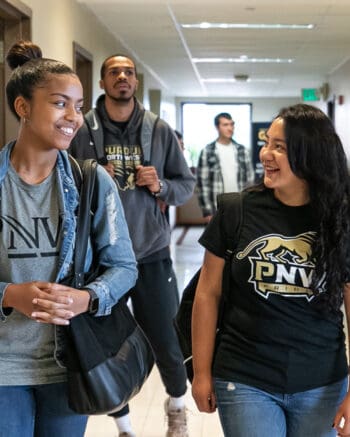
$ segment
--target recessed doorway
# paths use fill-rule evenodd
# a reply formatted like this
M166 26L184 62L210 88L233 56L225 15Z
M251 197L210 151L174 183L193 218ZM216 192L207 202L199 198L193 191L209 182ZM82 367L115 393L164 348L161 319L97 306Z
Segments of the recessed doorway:
M93 104L92 99L92 80L93 58L92 54L86 50L78 44L73 41L73 67L79 78L83 86L84 98L83 112L84 114L90 110Z
M16 138L18 127L18 122L7 106L5 92L5 85L10 77L11 71L6 64L5 59L6 53L13 44L20 39L31 39L31 9L22 3L17 1L10 1L0 0L0 148L8 141Z

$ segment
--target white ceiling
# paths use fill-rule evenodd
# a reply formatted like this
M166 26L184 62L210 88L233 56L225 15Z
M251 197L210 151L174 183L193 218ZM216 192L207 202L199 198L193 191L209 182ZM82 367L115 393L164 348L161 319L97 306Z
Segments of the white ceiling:
M77 0L89 8L120 41L139 64L150 73L154 80L153 87L166 89L167 94L184 97L206 96L215 97L300 97L301 88L319 88L336 69L350 58L350 0L142 0ZM199 22L285 24L314 24L315 28L311 30L184 29L180 25ZM212 57L235 58L243 55L253 58L291 58L295 61L288 64L226 63L222 64L204 63L193 63L192 58ZM219 78L232 79L235 74L249 75L251 82L207 83L202 79Z

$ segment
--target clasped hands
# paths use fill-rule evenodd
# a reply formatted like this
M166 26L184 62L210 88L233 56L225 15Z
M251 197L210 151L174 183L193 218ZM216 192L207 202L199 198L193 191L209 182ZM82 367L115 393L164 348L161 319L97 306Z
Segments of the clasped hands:
M2 304L4 308L8 307L13 308L30 318L38 322L55 324L56 325L69 325L69 320L79 314L87 311L90 297L89 293L83 290L79 290L62 284L40 281L27 282L29 283L12 284L8 285L5 291Z

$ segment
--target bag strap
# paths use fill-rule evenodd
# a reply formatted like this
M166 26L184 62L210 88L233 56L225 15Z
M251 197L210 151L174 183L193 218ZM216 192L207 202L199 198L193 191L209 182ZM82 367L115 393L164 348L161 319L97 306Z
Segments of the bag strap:
M90 144L94 146L97 162L103 165L107 164L104 146L104 134L101 119L96 108L94 108L87 113L84 117L85 122L90 138ZM141 129L141 137L140 135L142 150L143 150L144 164L149 165L151 156L151 152L153 139L154 129L159 117L151 111L145 110L143 115L143 119Z
M150 163L153 138L154 129L159 117L151 111L145 110L144 112L142 125L141 130L141 142L143 153L144 165L149 165Z
M90 145L93 145L96 155L96 161L102 165L106 165L107 163L104 146L104 134L102 125L100 117L96 108L91 110L84 116L84 120L87 127L90 138Z
M82 174L81 165L72 155L68 154L68 156L70 163L74 181L78 191L80 193L83 175Z
M95 188L96 182L97 166L97 162L92 159L84 160L81 164L73 158L70 158L73 176L78 189L80 193L78 211L76 235L76 239L74 253L74 283L76 288L82 288L84 285L84 265L86 256L88 241L90 235L91 223L91 217L96 209L97 193Z
M235 192L233 193L225 193L221 194L217 197L218 209L223 209L223 218L222 223L225 235L227 239L227 246L225 254L225 259L231 259L234 250L239 238L241 230L243 219L243 199L245 195L245 192Z
M223 219L222 224L227 240L227 245L225 253L225 261L222 279L222 295L219 309L217 326L219 330L222 325L224 316L225 306L227 298L227 294L230 290L231 268L231 262L233 254L239 240L243 222L243 198L245 194L244 192L240 192L236 193L224 193L218 196L218 208L223 208Z

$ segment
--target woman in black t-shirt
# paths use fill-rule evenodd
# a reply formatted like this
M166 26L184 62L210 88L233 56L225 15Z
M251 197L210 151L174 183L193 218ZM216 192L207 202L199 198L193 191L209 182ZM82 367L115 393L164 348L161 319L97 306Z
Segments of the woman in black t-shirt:
M226 437L315 437L350 436L350 396L347 392L347 363L341 306L344 301L348 322L350 322L349 238L350 232L350 187L345 152L331 122L322 111L309 105L299 104L281 110L267 132L267 140L260 153L260 158L264 168L264 183L245 192L242 202L242 221L232 262L230 289L225 292L225 309L221 326L220 340L214 353L214 347L226 241L222 225L225 212L219 209L199 241L206 249L204 263L195 298L192 320L194 377L192 391L199 410L212 413L218 407L221 423Z

